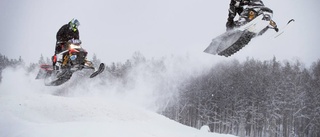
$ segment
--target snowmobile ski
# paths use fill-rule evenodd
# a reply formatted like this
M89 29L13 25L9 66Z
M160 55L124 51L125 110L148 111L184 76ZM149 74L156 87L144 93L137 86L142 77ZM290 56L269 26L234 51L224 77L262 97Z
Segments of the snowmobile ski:
M91 74L90 77L90 78L94 78L95 77L104 71L105 67L104 63L101 63L99 66L98 70Z
M293 22L296 22L294 21L296 20L293 19L289 20L287 24L281 29L280 30L280 31L276 33L273 37L273 38L277 38L278 37L284 33L286 29L290 28L290 26L291 26Z

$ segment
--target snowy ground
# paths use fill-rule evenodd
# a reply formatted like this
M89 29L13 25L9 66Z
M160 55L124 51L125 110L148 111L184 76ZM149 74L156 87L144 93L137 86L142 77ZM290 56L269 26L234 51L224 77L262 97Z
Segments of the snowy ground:
M35 81L33 75L28 75L22 70L6 69L3 73L3 78L0 87L0 137L232 137L232 135L225 135L201 131L197 129L185 126L156 113L148 110L134 103L122 100L115 96L108 94L109 96L98 94L75 95L63 96L53 94L60 88L50 87L44 87L42 82Z

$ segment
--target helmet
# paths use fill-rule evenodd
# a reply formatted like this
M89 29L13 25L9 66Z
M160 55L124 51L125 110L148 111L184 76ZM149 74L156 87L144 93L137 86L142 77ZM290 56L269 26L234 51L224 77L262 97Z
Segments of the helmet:
M80 27L80 23L77 19L73 19L69 22L70 28L68 28L74 31L76 31L78 27L79 25Z

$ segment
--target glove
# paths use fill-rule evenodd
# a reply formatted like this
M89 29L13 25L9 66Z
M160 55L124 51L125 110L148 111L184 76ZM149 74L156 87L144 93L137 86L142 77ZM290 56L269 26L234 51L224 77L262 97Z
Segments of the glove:
M228 31L234 28L235 24L233 20L228 20L227 24L226 22L227 31Z
M236 1L235 5L233 6L237 7L240 7L240 1Z

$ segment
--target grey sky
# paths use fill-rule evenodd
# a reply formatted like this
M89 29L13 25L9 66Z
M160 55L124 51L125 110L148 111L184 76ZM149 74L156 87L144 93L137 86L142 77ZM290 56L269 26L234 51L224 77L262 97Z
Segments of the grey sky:
M88 1L70 0L0 0L0 53L12 58L17 58L21 55L26 62L37 62L41 54L46 57L51 57L54 51L55 35L59 28L73 18L77 18L81 24L79 28L80 32L80 37L83 43L83 47L89 52L89 60L94 52L104 63L117 62L123 62L131 57L135 51L139 51L148 58L176 55L176 56L187 55L196 59L207 62L225 60L236 58L241 60L247 57L251 57L259 59L270 59L274 56L281 60L286 60L299 59L308 64L320 58L318 42L319 36L318 17L320 1L316 0L302 1L304 0L264 0L265 5L274 10L274 19L277 23L279 27L284 26L289 19L294 18L296 21L293 27L277 39L271 39L272 31L268 32L266 35L253 40L250 44L230 58L226 58L203 53L203 51L209 44L213 38L225 31L225 24L228 12L229 0L220 1L214 0L103 0L92 0Z

